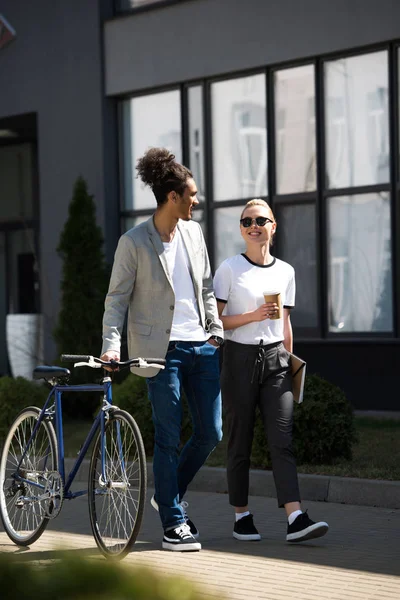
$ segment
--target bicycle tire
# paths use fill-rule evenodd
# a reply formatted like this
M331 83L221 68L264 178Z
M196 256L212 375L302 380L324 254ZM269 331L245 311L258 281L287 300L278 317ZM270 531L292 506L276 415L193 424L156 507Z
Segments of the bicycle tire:
M17 482L13 476L16 472L16 468L41 412L39 408L31 406L21 411L11 426L4 443L0 464L0 515L5 530L10 539L19 546L28 546L34 542L40 537L47 526L49 519L45 513L45 507L40 500L35 500L36 487L27 483ZM45 484L45 473L57 470L58 461L57 456L57 441L53 425L49 421L43 420L18 471L26 478L33 477L36 484L42 479ZM29 503L28 498L32 499Z
M147 474L145 450L140 430L132 416L125 411L117 409L111 412L104 431L105 439L105 473L106 481L102 482L101 435L99 431L92 452L89 470L88 500L91 527L97 545L104 556L121 559L130 551L139 533L144 510L147 487Z

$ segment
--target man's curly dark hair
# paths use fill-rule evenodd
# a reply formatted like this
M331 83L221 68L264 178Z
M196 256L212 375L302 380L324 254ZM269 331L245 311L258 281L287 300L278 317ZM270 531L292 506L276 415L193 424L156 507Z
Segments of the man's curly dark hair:
M158 205L164 204L167 200L167 196L169 192L174 191L182 195L186 187L188 179L193 177L191 171L186 167L175 161L175 155L165 148L150 148L137 162L137 176L144 183L150 187L154 194Z

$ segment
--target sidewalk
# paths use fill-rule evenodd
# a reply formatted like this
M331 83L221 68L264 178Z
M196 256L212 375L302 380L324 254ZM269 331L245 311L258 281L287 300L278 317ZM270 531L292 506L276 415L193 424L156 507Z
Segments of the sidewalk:
M400 481L373 480L345 477L299 474L299 480L301 496L303 500L330 502L386 508L400 509ZM226 468L208 467L203 466L200 470L191 486L192 491L218 493L227 494ZM276 492L271 470L250 470L250 495L276 498ZM88 474L89 461L85 460L80 468L79 477L83 480L87 480ZM148 475L148 485L153 486L153 475L152 464L148 463L147 467ZM66 459L65 463L67 472L71 469L74 459Z
M161 550L162 531L157 513L150 506L149 499L153 491L149 489L143 526L133 551L122 563L127 566L147 565L165 574L182 574L203 586L204 597L233 600L249 600L255 598L270 600L396 600L400 597L400 567L399 552L400 510L364 507L317 502L303 502L314 520L327 520L331 529L325 537L298 545L285 543L286 523L283 511L278 509L274 499L256 496L251 497L250 508L254 514L256 524L263 538L261 542L238 542L232 538L233 515L226 494L190 491L185 498L190 504L188 512L200 530L203 551L196 553L179 554ZM0 552L13 552L17 561L44 561L58 558L60 546L95 557L99 556L91 533L86 498L82 497L65 503L61 513L37 542L24 551L13 545L4 532L0 530Z

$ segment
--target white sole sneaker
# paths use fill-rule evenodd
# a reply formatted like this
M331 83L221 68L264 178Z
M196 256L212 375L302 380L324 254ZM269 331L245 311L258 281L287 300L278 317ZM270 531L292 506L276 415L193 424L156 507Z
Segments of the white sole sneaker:
M317 522L303 530L286 535L286 541L291 542L299 542L317 538L321 537L327 533L329 526L326 522Z
M178 552L192 552L201 550L201 545L199 542L187 543L185 544L177 542L170 542L163 539L162 545L162 549L166 550Z
M239 534L235 532L233 532L233 537L238 540L243 541L260 541L261 539L261 535L259 534Z
M195 539L198 539L200 534L197 528L193 523L187 516L185 512L187 522L190 527L192 534ZM155 499L155 496L153 495L150 500L150 502L153 508L158 512L159 512L159 508L158 504Z

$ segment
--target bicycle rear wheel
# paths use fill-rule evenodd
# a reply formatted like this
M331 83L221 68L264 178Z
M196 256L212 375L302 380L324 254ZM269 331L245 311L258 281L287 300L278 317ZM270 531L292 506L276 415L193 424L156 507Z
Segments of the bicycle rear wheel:
M45 503L38 498L44 491L48 473L57 470L57 444L54 429L50 422L43 420L29 446L18 469L18 465L30 439L41 412L38 407L28 407L19 414L11 427L4 443L0 465L0 515L5 531L14 543L21 546L26 546L36 541L44 531L50 519L46 516Z
M89 470L89 513L93 534L100 551L107 557L123 558L129 551L136 539L140 529L144 509L147 484L147 476L145 450L139 428L131 415L124 411L118 409L111 412L105 427L104 438L104 479L102 469L102 452L101 433L98 434L93 450Z

